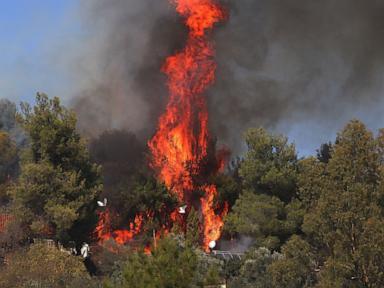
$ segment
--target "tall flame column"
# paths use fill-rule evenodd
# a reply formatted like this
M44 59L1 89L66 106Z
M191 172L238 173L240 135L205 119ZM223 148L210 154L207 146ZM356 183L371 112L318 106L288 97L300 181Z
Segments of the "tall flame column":
M215 214L214 199L217 193L215 186L197 184L194 179L200 174L202 161L207 157L209 137L208 124L208 113L205 99L203 93L213 82L215 78L216 64L214 60L215 53L212 41L209 38L209 34L215 24L225 19L225 12L220 5L212 0L172 0L178 13L185 18L185 24L189 30L186 46L183 50L167 58L162 70L168 76L169 98L165 113L160 117L157 132L148 144L152 154L152 166L158 173L158 177L178 199L180 203L185 203L192 205L191 201L194 191L201 190L204 194L200 200L200 209L203 221L203 245L206 250L210 241L216 241L220 236L223 223L222 217L226 212L227 208L219 215Z

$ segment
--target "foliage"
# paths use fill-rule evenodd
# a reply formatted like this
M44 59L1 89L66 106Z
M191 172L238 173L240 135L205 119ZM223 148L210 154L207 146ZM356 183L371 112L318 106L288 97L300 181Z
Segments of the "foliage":
M317 151L317 155L316 155L318 160L323 163L328 163L332 156L332 154L333 146L331 142L327 142L329 143L323 143Z
M239 168L239 174L242 178L244 187L252 189L257 193L261 193L277 197L285 202L289 201L295 194L296 189L297 167L297 157L294 144L288 144L287 138L282 136L270 135L263 128L257 129L249 129L245 135L245 139L248 149L244 159Z
M22 219L29 223L31 228L39 226L35 221L43 221L49 226L43 225L43 229L55 228L57 237L62 239L66 237L66 233L74 225L75 221L81 218L81 208L94 200L94 194L89 194L84 182L81 178L80 174L73 171L69 172L65 172L60 168L54 168L49 162L45 161L37 164L31 163L23 165L19 181L12 191L12 195L15 202L19 207ZM44 234L44 231L32 231L37 235Z
M17 167L17 152L16 147L14 143L9 137L9 135L5 132L0 131L0 183L4 183L9 178L15 174Z
M0 129L8 133L13 142L15 142L16 146L20 148L24 147L27 143L27 139L25 134L22 128L17 121L16 117L17 111L15 103L12 102L7 99L0 99Z
M166 287L189 287L195 274L197 266L197 256L191 248L185 247L181 247L177 241L171 238L165 238L158 242L157 248L152 252L152 256L146 256L140 253L133 253L123 266L121 274L118 270L118 273L105 287L135 288L148 287L148 288L155 287L159 288Z
M189 211L186 223L158 242L150 256L124 247L110 245L110 249L94 248L89 261L95 264L101 276L106 278L105 287L201 287L221 284L224 278L230 287L272 287L276 288L323 287L384 287L384 129L376 137L359 121L353 120L339 133L335 142L321 145L315 157L297 158L295 147L284 136L270 134L262 128L249 130L244 137L249 150L225 173L216 175L206 174L210 181L217 185L220 200L230 203L230 211L225 220L225 237L249 236L255 245L247 250L242 260L220 260L199 250L199 211ZM36 245L26 248L26 236L40 237L53 236L60 241L85 240L93 227L96 202L102 189L101 170L92 160L102 164L105 169L103 176L107 186L103 193L112 212L119 211L119 217L114 217L112 227L128 223L137 213L150 211L153 220L145 222L144 231L158 230L160 223L170 219L170 213L177 208L177 203L165 186L158 182L145 164L145 147L132 133L121 131L106 132L91 144L92 157L87 151L86 143L76 131L76 118L73 112L63 107L58 98L51 99L39 93L34 108L24 103L18 118L29 137L30 146L23 158L17 183L8 180L10 175L15 177L18 163L18 147L12 134L15 125L15 106L10 102L0 101L0 121L7 132L0 132L0 195L4 201L6 194L11 196L12 219L0 235L1 257L8 253L9 265L0 268L0 287L94 287L97 283L90 278L81 260L51 247ZM142 240L149 236L142 232ZM206 162L208 171L211 163Z
M67 288L78 287L88 288L97 287L88 274L82 262L81 258L69 255L60 251L54 247L50 247L44 244L36 244L26 251L22 250L13 254L8 257L9 264L0 270L0 286L6 288L20 288L27 287L56 288L63 287Z
M221 203L227 202L231 208L234 205L239 196L241 190L241 186L240 179L238 179L236 175L226 174L220 174L215 177L214 182L217 188L219 197L218 201Z
M62 107L58 98L49 99L45 94L38 94L36 98L36 105L32 108L26 104L22 104L22 111L19 115L19 119L30 138L29 157L22 162L21 174L18 182L11 192L15 206L19 209L19 213L33 231L41 227L45 232L53 230L57 238L63 241L69 240L69 235L77 239L88 236L83 233L89 231L93 224L91 220L95 206L95 200L101 189L100 168L91 162L84 141L76 131L76 118L74 113ZM34 231L38 235L44 235L39 231Z
M225 229L230 232L244 234L254 237L256 240L256 245L260 247L264 246L273 249L277 249L294 233L298 231L303 219L303 214L301 203L294 199L296 195L296 184L298 176L298 169L297 158L294 145L287 143L287 139L282 136L270 135L265 130L261 129L251 129L247 132L245 137L248 148L245 158L240 164L239 173L244 189L233 207L233 211L227 216Z
M299 162L298 189L298 197L301 201L305 210L307 211L316 205L317 201L320 196L321 192L321 187L325 181L326 173L326 165L317 159L313 157L310 157L303 159Z
M23 242L25 242L25 238L26 236L22 226L19 219L15 218L15 217L11 215L10 219L4 228L0 233L0 256L4 257L8 252L16 249L20 247Z
M257 195L248 191L243 192L233 208L233 212L228 215L226 222L226 229L230 232L234 232L249 235L255 238L258 246L264 246L273 249L279 246L280 243L279 236L285 233L284 222L283 220L285 216L284 203L277 198L266 195Z
M268 248L262 247L261 248L253 249L248 252L245 259L242 264L238 276L232 279L229 283L229 288L241 287L248 288L258 288L271 287L271 279L267 272L268 267L274 262L279 260L283 256L276 252L272 253Z
M9 187L10 181L16 174L18 169L18 158L16 146L7 133L0 131L0 204L6 204L8 201L8 195L7 195Z
M190 246L191 247L198 247L200 237L199 216L196 210L192 207L189 213L188 214L186 221L186 231L185 235L186 241L186 245Z
M311 250L312 250L310 245L299 237L295 235L282 247L282 254L285 256L273 263L266 269L271 278L272 287L293 288L310 287L314 282L314 257Z
M319 189L316 193L320 195L315 207L309 211L305 217L303 228L305 232L311 239L314 246L321 251L320 258L324 263L324 268L321 274L319 287L327 287L330 282L340 283L340 288L345 286L352 287L383 287L384 257L384 248L382 244L383 234L383 218L381 202L383 196L382 181L383 177L381 160L383 155L381 149L383 142L382 131L376 140L361 122L355 120L350 122L338 136L334 146L332 156L326 168L326 174L321 182L314 185Z

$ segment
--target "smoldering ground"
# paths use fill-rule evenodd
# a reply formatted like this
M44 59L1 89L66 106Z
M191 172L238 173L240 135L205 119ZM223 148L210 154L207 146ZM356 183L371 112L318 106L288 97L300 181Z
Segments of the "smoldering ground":
M220 140L236 150L240 142L241 131L251 126L263 126L280 131L297 127L312 132L315 144L320 136L332 138L334 134L349 118L358 117L370 124L379 127L383 117L381 112L382 68L384 57L384 41L381 36L384 29L384 2L373 0L329 0L319 1L297 0L226 0L223 4L229 8L230 16L227 23L220 24L213 33L217 49L217 81L207 94L212 131ZM160 71L161 66L167 56L183 47L186 32L174 10L166 0L93 0L84 2L82 9L83 21L89 32L84 48L76 57L80 86L72 102L79 115L80 128L89 134L94 135L111 128L122 128L138 133L143 140L149 137L154 133L158 117L164 109L167 97L166 78Z

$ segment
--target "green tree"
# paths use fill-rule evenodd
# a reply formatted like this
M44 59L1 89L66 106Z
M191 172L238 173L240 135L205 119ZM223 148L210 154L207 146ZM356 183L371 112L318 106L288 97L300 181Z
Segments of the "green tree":
M57 238L63 241L69 240L69 236L78 240L82 237L88 237L94 218L95 200L102 188L100 172L100 168L90 161L85 142L76 131L76 115L62 106L58 98L49 99L45 94L38 94L36 98L36 104L32 109L28 104L23 104L19 119L30 138L30 147L22 165L19 181L11 191L12 197L22 219L36 232L42 229L52 231Z
M168 237L159 241L157 248L152 251L152 256L147 256L140 253L133 253L122 267L122 271L117 271L106 287L123 288L136 288L146 287L161 288L172 287L177 288L190 287L196 272L197 264L197 257L192 248L183 247L173 238Z
M251 236L256 240L256 245L260 247L263 246L272 249L277 248L280 244L279 236L282 236L286 234L284 223L285 214L284 203L277 198L266 195L257 195L248 191L244 191L240 196L235 205L232 212L228 216L226 220L226 230L230 232L234 232Z
M260 128L258 129L251 129L246 132L245 138L248 149L244 159L239 168L239 174L242 179L244 187L252 189L257 193L261 193L277 197L286 203L295 195L296 189L297 167L297 157L294 144L288 144L287 138L277 135L268 134L266 130Z
M277 249L294 233L298 232L302 221L304 212L299 201L295 200L297 192L296 186L298 170L298 163L294 145L288 143L286 138L282 136L268 134L263 128L258 129L251 129L246 133L245 138L248 147L248 151L240 165L239 172L240 178L242 182L243 190L226 220L225 230L231 233L239 233L251 236L256 239L256 245L267 247L271 249Z
M311 246L305 241L298 236L294 235L287 243L283 245L282 250L283 257L269 265L267 269L267 273L271 279L271 287L280 288L294 288L311 287L315 281L315 277L314 273L315 267L314 257Z
M8 264L4 268L0 270L0 286L4 288L19 288L30 287L53 288L63 288L82 287L86 288L97 287L96 284L90 277L86 270L81 258L69 255L60 251L54 247L50 247L45 244L34 244L27 251L21 250L8 256Z
M231 280L228 284L228 288L235 288L239 287L246 288L257 288L272 287L271 277L267 272L268 267L273 263L277 261L283 257L282 255L276 252L272 253L269 249L263 247L255 249L251 249L247 254L243 262L239 271L239 275Z
M299 161L298 168L299 166L298 182L298 192L297 190L298 198L300 199L304 209L307 211L316 205L321 193L323 184L326 179L327 172L326 169L327 165L319 160L313 157L309 157Z
M185 236L186 240L186 244L191 247L198 247L199 245L200 231L199 227L200 225L199 220L199 216L196 210L192 207L189 213L188 214L186 221L186 231Z
M329 287L330 283L334 283L335 287L383 287L384 258L383 231L383 212L380 204L383 198L383 169L382 162L383 156L381 147L384 147L383 131L381 131L379 137L375 139L371 132L367 130L363 123L353 119L338 136L321 182L310 177L307 184L303 183L305 187L313 186L314 194L320 195L315 206L306 214L303 229L314 247L320 252L318 256L323 263L324 267L321 272L318 287Z
M0 131L0 183L3 183L7 181L7 179L14 175L17 167L17 151L16 147L14 143L10 138L8 134L5 132Z
M10 181L15 175L17 171L18 165L18 159L16 146L7 133L0 131L0 205L8 203L8 197L7 192Z

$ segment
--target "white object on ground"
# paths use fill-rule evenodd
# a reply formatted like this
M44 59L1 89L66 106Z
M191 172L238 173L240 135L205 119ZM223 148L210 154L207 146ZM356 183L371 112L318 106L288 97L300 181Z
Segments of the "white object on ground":
M103 202L99 201L97 201L98 206L101 207L106 207L107 205L107 200L108 199L104 198Z
M88 244L87 243L83 243L83 244L80 251L83 258L87 258L89 256L90 248Z
M178 213L182 214L186 214L186 211L187 205L186 205L179 207L178 212Z

